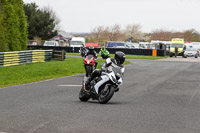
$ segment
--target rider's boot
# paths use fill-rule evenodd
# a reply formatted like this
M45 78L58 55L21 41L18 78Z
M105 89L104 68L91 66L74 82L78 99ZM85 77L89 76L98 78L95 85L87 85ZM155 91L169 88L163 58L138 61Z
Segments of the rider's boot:
M95 69L92 73L90 77L89 77L85 83L85 86L88 91L91 87L90 82L96 77L100 75L101 75L101 70L97 69Z
M90 83L92 79L90 76L85 83L85 86L86 90L90 90L91 86L90 87Z

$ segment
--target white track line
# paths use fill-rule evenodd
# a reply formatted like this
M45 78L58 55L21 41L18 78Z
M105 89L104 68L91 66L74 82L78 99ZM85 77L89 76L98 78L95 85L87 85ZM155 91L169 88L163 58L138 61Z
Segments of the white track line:
M57 86L66 87L79 87L83 85L59 85Z

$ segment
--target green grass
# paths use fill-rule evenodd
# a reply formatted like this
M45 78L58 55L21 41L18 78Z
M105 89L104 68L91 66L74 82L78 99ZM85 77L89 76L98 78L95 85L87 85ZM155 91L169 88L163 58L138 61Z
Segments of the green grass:
M16 66L6 67L0 67L0 87L10 86L11 85L15 85L37 81L48 79L61 77L66 76L74 75L76 74L85 73L83 62L82 58L76 58L68 57L67 56L66 61L57 61L53 60L49 62L39 63L29 64ZM100 64L104 62L106 60L100 59L99 58L97 68L100 68ZM130 64L130 62L126 62L123 64Z
M154 60L166 58L170 57L169 56L161 57L163 56L158 56L154 57L156 56L151 56L137 55L126 55L126 59L141 59ZM80 54L78 53L68 53L65 55L76 56L80 56ZM111 58L114 58L114 54L110 54ZM99 53L98 56L99 57L100 57Z
M163 56L147 56L133 55L126 55L126 58L129 59L144 59L151 60L155 60L167 58L170 56L161 57Z
M66 53L66 55L75 56L80 56L80 54L78 53Z

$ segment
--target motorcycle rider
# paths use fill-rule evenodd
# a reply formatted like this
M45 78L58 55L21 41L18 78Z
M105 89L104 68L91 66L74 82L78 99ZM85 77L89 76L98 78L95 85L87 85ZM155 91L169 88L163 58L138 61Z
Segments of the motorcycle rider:
M186 45L184 45L183 50L183 56L184 58L184 53L186 50Z
M177 57L178 53L178 46L176 46L175 49L175 59Z
M95 65L95 69L97 65L97 54L95 50L94 51L94 46L91 46L87 49L90 50L86 53L85 57L89 55L93 55L94 57Z
M100 54L101 54L105 52L106 50L104 46L100 49L99 55Z
M91 75L87 80L85 83L86 90L89 90L90 88L90 82L96 77L101 75L102 71L104 71L108 68L109 70L109 67L113 67L111 65L115 66L116 65L122 69L124 69L124 66L122 64L124 63L125 59L125 54L123 52L119 51L115 52L115 54L114 59L107 58L107 59L103 64L102 62L102 66L101 68L103 69L97 69L93 71Z
M103 55L107 52L108 52L108 56L109 56L109 52L106 50L104 46L100 49L99 55L100 54L102 57L106 55Z
M87 51L87 50L84 44L81 45L83 46L81 46L79 51L81 56L83 57L86 56L82 54L86 53L83 51Z

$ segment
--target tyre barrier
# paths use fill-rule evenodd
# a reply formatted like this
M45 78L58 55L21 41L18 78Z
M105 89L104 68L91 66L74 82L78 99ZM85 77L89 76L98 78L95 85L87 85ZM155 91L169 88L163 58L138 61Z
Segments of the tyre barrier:
M7 52L0 52L0 67L12 66L17 65L32 63L41 62L50 61L52 58L52 50L29 50L25 51L21 51Z

